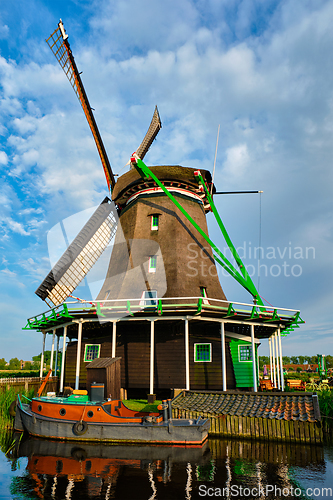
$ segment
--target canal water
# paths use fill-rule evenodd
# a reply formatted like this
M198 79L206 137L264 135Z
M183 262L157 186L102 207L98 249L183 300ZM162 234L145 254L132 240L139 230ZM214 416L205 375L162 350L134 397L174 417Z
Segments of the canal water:
M28 499L73 500L99 499L146 500L167 500L213 498L256 498L261 499L310 498L321 499L333 497L333 446L301 445L215 439L211 439L201 448L142 446L126 446L48 441L25 437L21 439L8 433L0 436L1 450L0 473L0 500Z

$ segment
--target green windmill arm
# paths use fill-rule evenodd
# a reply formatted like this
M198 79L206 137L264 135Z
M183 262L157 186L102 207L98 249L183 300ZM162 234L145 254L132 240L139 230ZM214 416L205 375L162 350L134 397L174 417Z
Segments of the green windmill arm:
M238 253L230 238L213 201L210 191L207 186L202 176L200 170L194 173L198 179L200 184L204 190L213 213L222 233L229 248L246 282L247 286L244 287L251 293L258 304L262 306L264 305L260 296Z
M137 170L141 177L146 178L151 177L183 214L209 244L216 255L214 255L215 260L236 280L253 296L258 305L265 307L258 293L239 256L224 226L210 195L208 199L223 235L234 257L236 262L240 268L242 275L238 271L200 227L176 199L145 164L141 159L134 155L131 159L131 163ZM199 182L203 184L205 191L209 193L200 173L200 171L198 177Z

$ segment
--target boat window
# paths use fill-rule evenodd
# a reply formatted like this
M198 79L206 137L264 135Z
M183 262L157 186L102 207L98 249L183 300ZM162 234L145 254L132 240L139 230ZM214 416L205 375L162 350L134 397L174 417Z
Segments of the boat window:
M246 361L244 362L252 361L252 357L251 346L249 345L239 345L239 361Z
M66 409L65 408L61 408L59 412L61 416L67 415L66 414Z
M211 343L198 343L194 344L194 361L197 362L211 362L212 360L212 354Z
M100 357L100 344L86 344L85 347L84 362L89 362L94 360L95 359Z
M94 414L93 411L92 412L91 410L87 412L87 416L90 418L92 418Z

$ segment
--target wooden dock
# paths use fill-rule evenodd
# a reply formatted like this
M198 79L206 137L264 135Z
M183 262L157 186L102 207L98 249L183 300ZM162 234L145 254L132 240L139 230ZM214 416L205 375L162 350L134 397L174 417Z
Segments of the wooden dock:
M323 444L323 431L317 395L313 393L296 392L290 393L261 393L229 391L225 392L195 391L183 391L172 401L173 414L174 418L192 418L196 420L199 416L210 419L211 424L210 433L212 437L222 436L256 440Z

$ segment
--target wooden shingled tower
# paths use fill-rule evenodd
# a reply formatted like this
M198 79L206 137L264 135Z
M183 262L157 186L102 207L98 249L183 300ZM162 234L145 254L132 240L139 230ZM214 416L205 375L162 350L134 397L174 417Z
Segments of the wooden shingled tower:
M223 225L213 201L214 187L210 172L177 165L146 166L142 160L162 126L157 107L145 138L130 159L129 170L116 181L69 45L62 21L47 41L79 98L95 140L110 192L35 292L51 306L52 315L28 322L29 328L36 328L45 333L53 331L53 347L55 336L63 336L64 350L67 336L71 341L67 346L65 371L62 375L60 390L64 384L84 388L87 380L87 365L96 358L121 357L121 388L136 397L141 392L152 394L160 390L165 395L176 389L220 390L257 387L257 377L254 359L261 338L270 338L278 313L267 312ZM106 276L96 299L89 302L81 300L72 305L67 300L112 240L113 246ZM217 262L251 293L255 304L239 314L225 296L219 280L215 262ZM231 263L209 238L206 217L207 212L213 212L236 264ZM258 329L257 339L254 335L254 326L264 314L268 325ZM285 329L297 321L299 316L282 320Z

